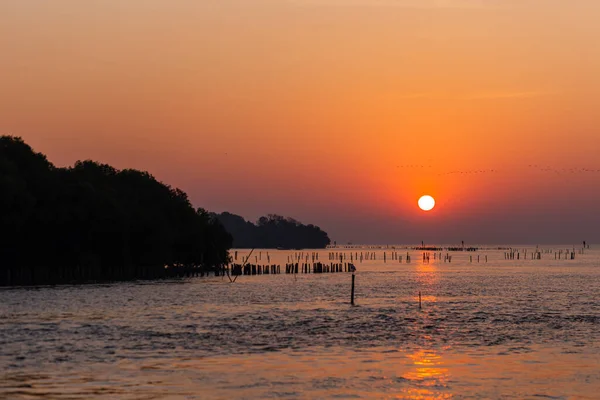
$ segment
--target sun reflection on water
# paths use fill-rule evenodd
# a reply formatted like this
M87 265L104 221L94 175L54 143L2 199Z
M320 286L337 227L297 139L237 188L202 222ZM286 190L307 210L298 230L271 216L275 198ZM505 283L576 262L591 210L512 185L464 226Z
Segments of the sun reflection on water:
M433 340L430 335L422 335L422 347L411 353L407 354L409 370L401 376L411 383L410 387L401 390L400 398L421 399L448 399L454 396L449 392L450 368L444 367L444 361L440 352L434 348ZM433 288L439 280L439 276L437 264L440 261L430 258L430 262L422 261L420 257L416 267L416 279L419 283L421 300L426 310L431 310L437 301L437 297L433 292ZM421 314L421 322L423 326L434 325L432 314L426 311Z
M440 261L431 260L431 262L425 262L418 258L417 259L419 260L416 265L416 280L419 285L419 292L415 294L415 300L419 301L419 294L421 297L421 301L425 304L433 305L437 302L437 298L435 294L435 287L438 283L440 278L436 263Z
M431 349L420 349L406 356L412 361L412 369L401 377L411 382L411 387L403 390L403 394L407 397L413 399L447 399L452 397L452 394L447 392L448 388L448 383L450 376L449 369L445 367L442 357L439 353Z

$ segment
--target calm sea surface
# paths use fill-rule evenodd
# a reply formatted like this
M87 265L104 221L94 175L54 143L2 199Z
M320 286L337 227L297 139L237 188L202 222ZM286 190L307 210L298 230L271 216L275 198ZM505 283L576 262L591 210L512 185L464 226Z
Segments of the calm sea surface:
M420 251L411 251L412 263L405 263L406 250L397 250L404 256L403 263L390 259L390 248L383 263L383 250L373 249L378 259L356 263L356 307L349 305L351 273L330 274L241 276L233 285L227 278L194 278L178 281L145 282L98 285L0 289L0 399L136 399L391 398L437 399L462 398L600 399L600 250L588 250L574 260L554 260L554 254L543 254L541 260L505 260L503 250L488 250L475 253L453 253L452 263L432 259L424 264ZM271 263L284 263L292 251L269 251ZM319 259L326 262L328 251L319 251ZM422 292L422 310L418 305L418 292ZM265 260L265 250L253 253Z

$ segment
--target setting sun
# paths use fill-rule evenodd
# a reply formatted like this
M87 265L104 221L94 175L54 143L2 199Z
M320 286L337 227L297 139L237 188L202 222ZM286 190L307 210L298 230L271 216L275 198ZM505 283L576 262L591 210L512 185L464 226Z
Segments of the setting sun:
M435 206L435 201L433 197L428 195L424 195L418 200L418 204L420 208L424 211L428 211L432 210Z

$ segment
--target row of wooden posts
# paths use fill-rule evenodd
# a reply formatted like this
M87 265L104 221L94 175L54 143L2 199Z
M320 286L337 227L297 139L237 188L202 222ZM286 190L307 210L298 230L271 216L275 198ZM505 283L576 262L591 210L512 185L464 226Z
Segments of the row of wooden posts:
M477 261L478 263L481 262L480 255L477 255ZM469 258L470 263L474 262L473 261L473 257L472 254ZM487 264L488 260L488 256L486 255L485 255L485 261Z
M262 251L261 251L256 254L255 257L255 262L257 266L261 260L262 262ZM266 260L269 265L270 263L270 256L268 251L267 250L265 257ZM238 251L234 251L234 261L237 261L238 259ZM245 260L246 262L248 261L246 260Z
M442 256L445 264L447 262L450 263L452 262L452 257L451 255L447 253L444 255L441 253L433 253L433 259L436 260L442 260ZM432 253L428 252L423 252L422 257L423 263L430 263L432 256L431 258Z
M348 253L342 252L328 252L328 261L338 261L342 263L349 261L352 263L357 262L361 263L365 261L377 260L377 253L373 252L352 252ZM288 264L292 264L296 262L313 263L313 264L319 261L319 252L296 252L292 255L288 255L287 260ZM402 262L404 261L408 263L412 260L409 252L406 252L406 256L401 255L399 252L394 251L388 256L387 252L383 252L383 260L385 264L388 260ZM263 258L262 251L255 255L255 264L259 266L260 262ZM444 261L450 262L452 257L448 254L445 254ZM265 259L269 265L270 263L270 256L268 252L266 252ZM238 261L238 251L234 251L234 260ZM434 253L434 259L438 258L437 253ZM442 253L439 253L439 259L442 259Z
M281 265L269 265L247 264L233 264L229 267L231 276L250 275L262 275L281 274Z
M225 272L229 272L231 276L248 275L260 275L281 274L283 270L287 274L297 274L301 273L305 274L314 273L331 273L350 272L352 263L325 263L317 262L315 263L288 263L283 266L279 265L238 264L233 264L227 267Z
M361 262L373 260L377 260L377 253L373 252L352 252L348 253L342 252L329 252L328 257L330 261L335 261L339 260L343 262L344 260L348 260L351 262ZM402 262L403 257L399 252L391 251L389 260ZM383 252L383 260L385 264L388 259L387 252ZM410 255L408 251L405 258L406 262L410 262Z
M318 261L319 257L319 252L295 252L293 255L288 255L284 270L288 273L293 273L287 271L299 270L294 273L348 272L348 263L369 261L377 259L377 252L328 252L328 260L338 262L325 264ZM275 274L281 273L281 265L270 265L270 254L266 252L267 265L263 265L257 262L263 258L262 251L255 256L256 264L250 264L245 267L241 264L234 264L230 267L232 275L252 275ZM512 250L504 253L504 260L524 259L541 260L543 254L550 254L554 251L550 249L537 250L528 252L526 248L522 251ZM440 252L422 252L422 263L429 263L433 260L442 260L451 264L453 256L448 253L444 254ZM575 259L575 248L554 252L555 259ZM405 256L395 251L390 253L390 260L394 261L410 263L412 258L408 251ZM476 262L488 262L488 255L477 254ZM387 253L383 252L383 263L388 261ZM469 255L469 262L474 263L475 255ZM585 249L580 249L577 254L583 254ZM236 250L234 259L238 259L238 255Z
M306 274L313 273L329 273L350 272L351 263L330 263L328 264L319 262L317 263L295 263L286 264L286 273L291 274L295 274L302 273Z
M504 253L504 259L507 260L521 259L525 260L529 259L534 260L542 260L542 254L552 254L554 251L554 259L557 260L575 260L576 253L579 254L584 254L584 249L580 249L580 250L576 252L575 249L569 249L556 251L545 249L547 250L536 250L528 254L527 249L522 253L517 250Z

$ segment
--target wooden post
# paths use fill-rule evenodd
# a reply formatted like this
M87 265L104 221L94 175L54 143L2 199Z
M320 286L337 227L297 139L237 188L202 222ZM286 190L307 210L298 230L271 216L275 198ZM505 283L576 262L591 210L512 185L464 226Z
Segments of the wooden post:
M422 309L421 292L419 290L419 309Z
M354 299L355 291L355 275L353 272L352 276L352 280L351 295L351 305L355 305Z

